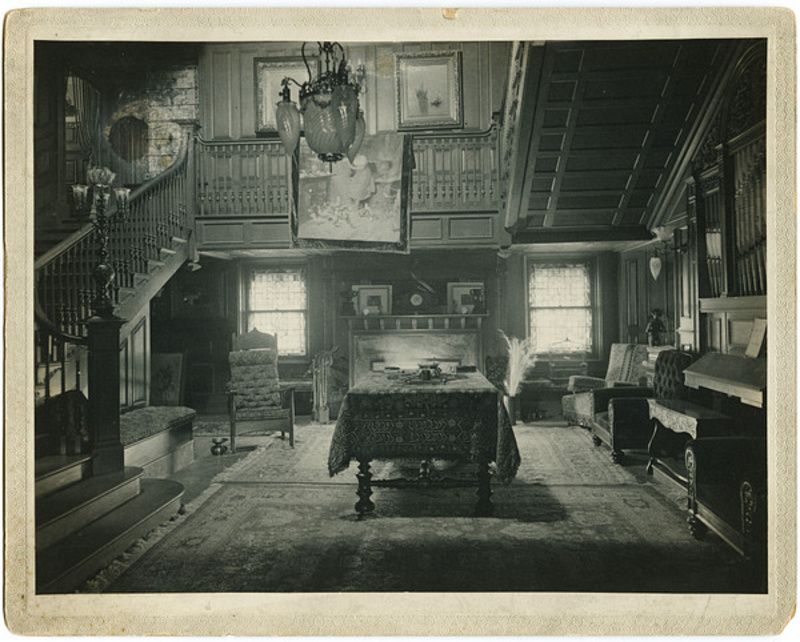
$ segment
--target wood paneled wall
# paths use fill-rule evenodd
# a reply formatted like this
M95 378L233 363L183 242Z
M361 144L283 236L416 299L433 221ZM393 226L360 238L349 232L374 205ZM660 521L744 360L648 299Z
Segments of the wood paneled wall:
M460 50L462 55L464 129L483 130L489 126L492 113L499 110L507 74L510 42L448 42L396 44L345 44L349 60L356 66L362 62L366 68L366 81L361 101L369 133L396 129L395 53L443 50ZM253 138L256 134L256 93L254 63L255 58L300 57L301 43L244 43L210 44L202 48L199 61L200 108L202 125L201 136L208 140L231 140Z
M619 286L619 335L622 340L643 343L647 342L645 331L651 309L658 308L663 312L662 318L667 328L665 342L669 344L676 343L676 330L680 324L678 312L675 305L676 270L675 255L672 250L657 246L649 246L645 248L621 253L620 258ZM649 264L652 257L658 255L662 261L662 268L658 279L653 279Z

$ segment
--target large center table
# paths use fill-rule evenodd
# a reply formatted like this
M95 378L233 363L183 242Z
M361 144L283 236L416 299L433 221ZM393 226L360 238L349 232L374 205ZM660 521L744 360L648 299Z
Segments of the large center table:
M437 458L478 464L476 514L483 517L492 513L489 465L494 462L496 476L504 483L509 483L515 476L520 463L520 455L508 415L498 390L479 372L459 373L442 380L423 381L405 373L371 372L348 391L342 404L330 446L328 466L332 476L347 469L351 460L359 461L357 513L361 516L374 510L374 504L370 499L373 485L369 462L374 459L419 458L425 460Z

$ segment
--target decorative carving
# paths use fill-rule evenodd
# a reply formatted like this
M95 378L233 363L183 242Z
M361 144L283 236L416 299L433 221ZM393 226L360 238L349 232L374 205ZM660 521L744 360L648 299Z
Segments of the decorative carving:
M713 119L710 128L692 161L693 171L698 172L719 162L719 148L721 141L721 117L718 112Z
M744 481L740 487L741 527L745 545L747 549L751 548L753 540L754 530L754 518L757 508L757 498L752 484L748 481ZM746 549L745 554L747 555L751 552Z
M687 471L688 490L687 499L688 508L690 512L690 516L696 512L696 457L692 448L688 447L685 452L685 464Z
M725 134L727 141L745 131L754 125L764 120L766 116L766 62L763 50L757 50L753 48L745 55L738 75L732 87L727 108L727 120Z

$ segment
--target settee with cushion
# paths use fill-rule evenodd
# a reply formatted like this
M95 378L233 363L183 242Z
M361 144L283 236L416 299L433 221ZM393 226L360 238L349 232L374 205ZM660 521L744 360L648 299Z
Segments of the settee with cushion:
M628 386L599 389L578 395L576 412L591 417L589 424L595 445L606 444L611 448L612 458L616 463L622 462L624 449L646 449L653 432L649 414L648 398L667 399L689 399L690 389L684 385L683 372L698 357L693 353L676 350L668 350L660 353L656 362L652 388L641 386Z
M593 416L581 413L579 409L587 407L588 396L581 399L581 395L587 395L593 390L629 386L638 386L646 382L646 372L643 364L648 360L647 346L642 344L614 343L611 347L609 358L609 363L605 378L576 375L570 377L567 386L568 394L562 397L562 413L565 420L569 423L589 427Z

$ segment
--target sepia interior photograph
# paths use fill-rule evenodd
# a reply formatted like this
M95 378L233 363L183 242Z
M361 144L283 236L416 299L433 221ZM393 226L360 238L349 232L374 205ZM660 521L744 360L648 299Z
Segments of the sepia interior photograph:
M33 112L35 407L35 594L462 592L766 594L767 565L767 38L678 40L292 41L206 42L36 40L33 51Z

